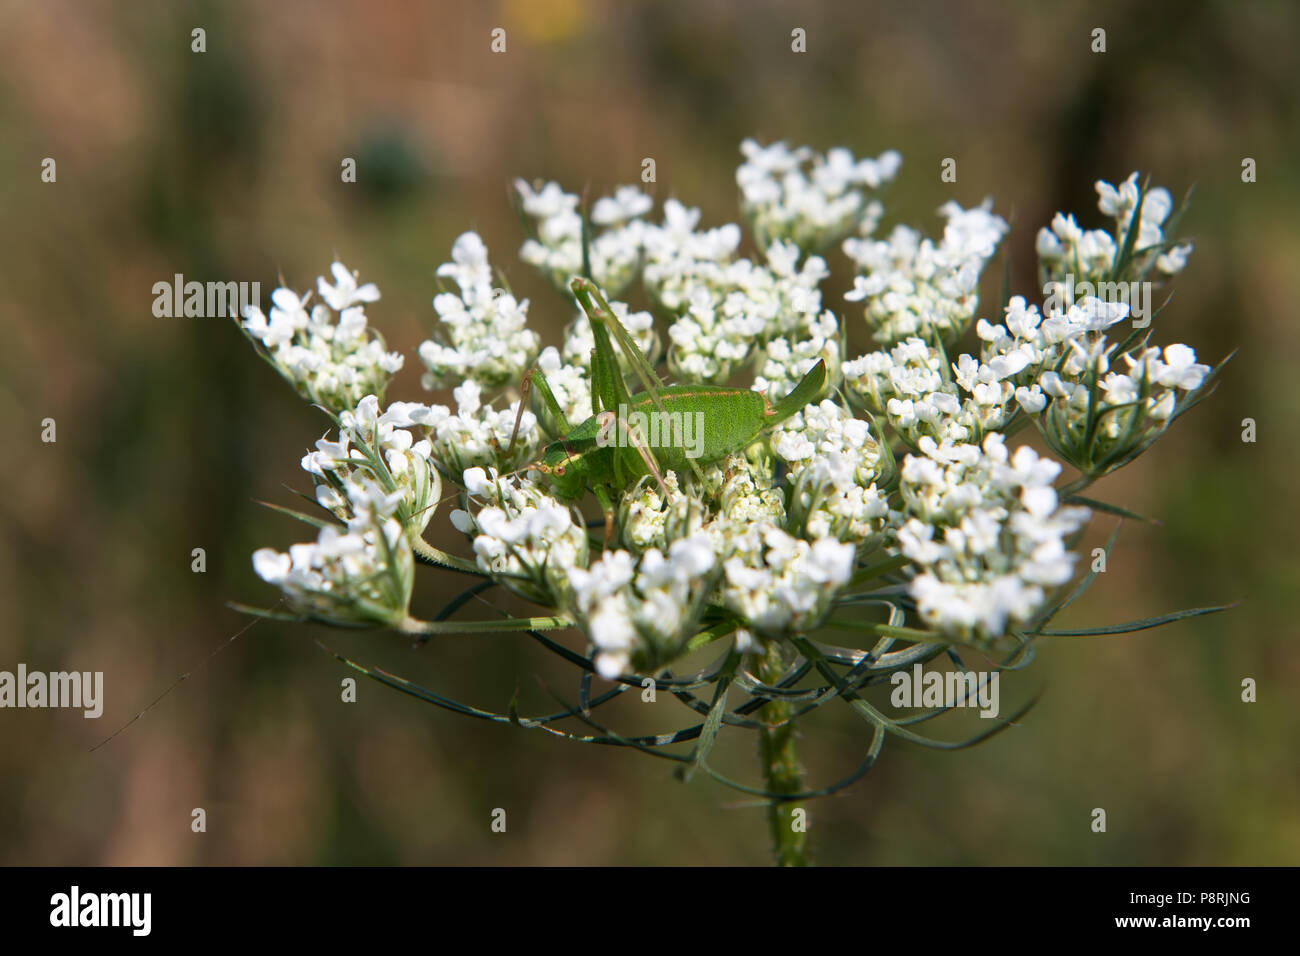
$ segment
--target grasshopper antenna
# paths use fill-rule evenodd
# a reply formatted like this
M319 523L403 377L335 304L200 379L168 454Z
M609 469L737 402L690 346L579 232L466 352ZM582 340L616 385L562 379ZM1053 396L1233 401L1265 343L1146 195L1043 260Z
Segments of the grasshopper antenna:
M507 453L512 452L518 436L523 415L530 396L535 368L530 368L524 375L520 388L520 397L516 416L509 443L507 447Z
M587 211L587 199L588 186L584 186L580 210L582 254L582 275L587 279L594 282L590 258L590 246L591 234L590 223Z
M193 668L181 674L154 700L117 730L89 750L92 753L105 746L153 709L177 687L194 673L206 666L211 660L259 622L262 618L255 618L219 645ZM272 608L278 607L284 601L283 596Z

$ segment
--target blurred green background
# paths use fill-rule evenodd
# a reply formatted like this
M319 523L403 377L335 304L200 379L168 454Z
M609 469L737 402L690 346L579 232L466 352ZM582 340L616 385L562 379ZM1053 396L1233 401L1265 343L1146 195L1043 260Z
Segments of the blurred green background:
M1217 394L1095 494L1160 519L1162 527L1126 525L1106 575L1062 620L1083 627L1242 598L1236 610L1122 638L1045 642L1031 671L1003 682L1004 710L1043 687L1046 696L1020 725L972 750L947 755L890 740L877 767L850 791L812 805L813 853L825 864L1294 864L1300 861L1300 656L1296 649L1298 415L1300 120L1300 8L1288 3L1124 2L1073 4L650 2L111 3L32 0L0 3L0 324L0 417L7 459L0 473L0 667L105 671L106 711L96 722L69 711L0 710L0 862L52 864L321 863L765 863L764 815L707 778L680 785L664 762L457 717L363 680L356 705L339 702L344 669L311 639L467 701L502 711L518 687L526 712L552 703L538 680L572 698L576 677L526 637L459 638L413 650L398 637L260 622L116 740L87 752L245 623L225 601L270 604L276 595L251 572L250 552L299 540L302 527L253 503L309 486L297 463L327 424L252 354L227 321L154 318L152 283L171 278L261 280L264 300L280 276L306 290L336 254L384 292L368 316L408 358L388 398L424 401L415 348L432 327L433 272L463 229L479 230L548 344L556 344L569 310L515 254L523 236L506 197L513 176L554 178L594 196L639 177L642 156L657 159L656 194L703 207L706 225L736 220L734 170L742 137L905 155L885 216L938 232L937 206L992 197L1014 226L1007 248L1017 291L1033 294L1033 234L1060 208L1100 226L1092 183L1141 169L1176 195L1197 186L1185 227L1197 248L1157 326L1157 342L1187 341L1206 362L1240 348ZM801 748L814 783L856 767L869 734L845 708L829 708L805 726ZM724 731L720 767L754 780L754 738ZM463 580L422 570L416 608L432 614ZM663 694L648 725L682 727L691 715ZM826 303L842 313L846 263L834 252ZM958 159L957 184L939 182L942 158ZM358 183L340 183L342 158L358 160ZM1258 680L1258 703L1240 702L1242 678ZM1258 183L1241 183L1242 157L1258 161ZM1108 833L1090 832L1092 808L1107 809ZM489 32L506 28L507 53L490 53ZM39 441L43 418L57 419L57 444ZM807 54L790 52L792 28L807 30ZM42 158L57 159L57 183L40 182ZM495 807L508 810L507 834L488 829ZM207 573L190 572L192 548L206 548ZM190 832L193 807L207 810L207 833ZM1107 29L1107 53L1090 52L1093 28ZM191 53L192 28L206 29L207 53ZM1244 417L1258 422L1257 443L1240 441ZM1111 519L1097 520L1086 547L1110 533Z

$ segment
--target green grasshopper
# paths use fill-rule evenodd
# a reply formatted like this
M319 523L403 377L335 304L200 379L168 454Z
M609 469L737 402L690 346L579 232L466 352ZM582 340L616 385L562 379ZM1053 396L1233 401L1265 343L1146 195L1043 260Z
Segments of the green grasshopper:
M641 478L651 474L666 493L663 476L666 469L700 475L700 468L743 450L764 433L793 416L822 393L827 379L826 364L820 360L784 398L774 404L764 396L749 389L702 385L664 385L592 281L576 276L570 286L591 324L595 345L592 354L592 416L574 428L569 424L544 375L531 368L523 380L519 416L527 403L530 388L535 382L545 405L563 435L543 448L540 458L520 470L535 470L546 476L557 497L567 501L579 500L590 488L605 514L605 543L611 539L616 501ZM621 373L611 334L644 390L632 395ZM510 443L513 448L520 427L518 417Z

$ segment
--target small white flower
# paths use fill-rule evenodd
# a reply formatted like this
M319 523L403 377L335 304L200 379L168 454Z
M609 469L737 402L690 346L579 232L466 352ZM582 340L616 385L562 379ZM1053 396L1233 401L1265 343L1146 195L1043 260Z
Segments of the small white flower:
M1157 258L1156 266L1159 271L1172 276L1182 271L1185 267L1193 247L1192 243L1184 243L1170 249Z
M1178 388L1189 391L1199 388L1210 370L1208 366L1196 363L1195 351L1186 345L1176 344L1167 347L1164 351L1165 365L1157 376L1157 382L1170 388Z
M654 201L635 186L620 186L612 197L603 197L597 200L592 208L591 222L601 225L611 225L641 216L650 211Z
M380 293L376 285L372 283L358 285L356 275L336 260L331 266L331 271L335 281L333 285L327 283L323 277L317 277L318 292L331 309L340 313L358 303L368 303L376 301L380 298Z
M476 466L468 469L464 472L463 483L466 489L471 495L484 496L488 494L493 487L493 483L489 482L485 468Z
M290 555L278 552L270 548L262 548L253 553L253 564L256 573L267 582L277 586L286 580L292 567L292 562Z

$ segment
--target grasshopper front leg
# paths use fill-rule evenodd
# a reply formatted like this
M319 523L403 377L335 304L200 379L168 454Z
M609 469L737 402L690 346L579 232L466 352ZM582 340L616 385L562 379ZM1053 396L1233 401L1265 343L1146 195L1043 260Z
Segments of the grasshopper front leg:
M572 431L563 410L559 404L544 375L535 368L530 368L525 374L521 383L521 395L518 409L507 452L512 451L517 438L523 413L527 406L533 384L535 379L543 401L558 427L562 436Z
M669 493L661 472L653 455L639 435L613 411L602 411L596 417L600 426L600 434L606 435L615 430L621 431L630 446L636 450L649 472L657 481L666 499ZM592 490L603 510L605 521L604 547L608 550L613 536L614 510L613 500L606 485L598 483L593 486ZM613 474L616 482L621 486L625 484L620 457L616 454L611 458Z

